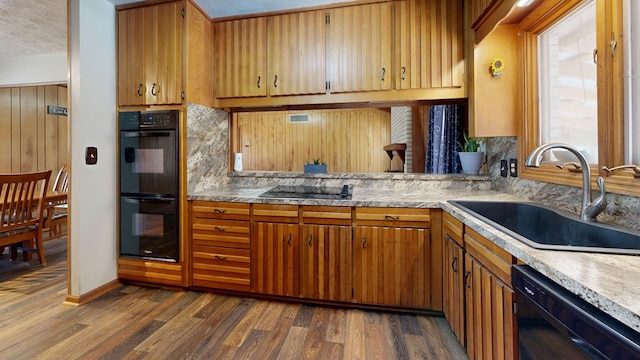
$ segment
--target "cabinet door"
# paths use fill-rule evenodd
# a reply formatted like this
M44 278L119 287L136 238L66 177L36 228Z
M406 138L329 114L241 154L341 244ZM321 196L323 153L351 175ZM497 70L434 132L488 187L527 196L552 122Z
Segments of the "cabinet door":
M266 96L267 92L266 54L267 34L266 27L267 21L265 17L252 18L219 22L215 23L214 36L216 64L216 75L215 92L217 98L251 97Z
M120 105L135 105L178 104L182 103L182 84L183 50L182 43L183 33L182 2L176 2L166 3L118 11L118 100Z
M464 263L464 249L447 233L445 228L444 251L444 267L443 271L444 275L444 315L460 343L465 347L465 322L464 318L465 312Z
M352 285L351 274L352 270L351 231L351 226L313 225L302 225L300 248L301 257L300 262L301 280L300 278L301 295L306 298L347 302L352 300Z
M514 291L491 272L472 256L466 254L465 261L466 311L467 333L467 352L471 360L478 359L518 359L517 330L517 325L513 310L515 299Z
M137 105L144 104L145 100L146 86L144 78L144 46L143 41L144 37L143 12L143 8L131 8L133 9L122 10L118 12L118 103L121 105Z
M429 308L430 290L430 234L428 229L377 227L359 226L355 228L354 253L354 300L363 303L425 309Z
M334 93L363 91L386 90L391 89L393 80L391 65L392 19L392 2L342 7L330 10L329 30L330 92Z
M147 98L146 104L182 104L183 76L182 72L183 64L183 31L182 2L170 2L147 7L144 12L145 34L145 48L144 59L146 72Z
M324 94L326 90L326 27L324 11L311 11L270 17L268 25L268 72L269 76L268 83L270 96L309 94Z
M253 226L252 251L252 263L253 291L258 293L287 296L299 296L299 244L298 237L299 225L291 224L256 222Z
M396 51L395 72L395 89L418 89L452 87L459 87L463 86L464 66L464 47L463 0L432 0L428 1L414 0L404 0L396 3L396 32L395 47Z

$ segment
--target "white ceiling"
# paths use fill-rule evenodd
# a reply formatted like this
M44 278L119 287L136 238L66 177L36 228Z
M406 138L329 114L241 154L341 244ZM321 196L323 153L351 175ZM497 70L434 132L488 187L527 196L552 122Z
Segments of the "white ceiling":
M0 0L0 58L20 57L65 52L67 45L66 20L67 0ZM194 0L210 17L215 18L299 8L342 2L345 0ZM137 2L140 0L107 0L115 5Z

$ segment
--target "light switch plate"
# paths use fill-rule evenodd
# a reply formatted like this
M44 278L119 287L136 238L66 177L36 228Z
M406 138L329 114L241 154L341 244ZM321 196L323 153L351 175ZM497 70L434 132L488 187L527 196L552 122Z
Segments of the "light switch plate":
M508 177L509 172L508 163L506 159L502 159L500 163L500 173L502 177Z
M88 147L86 148L85 157L85 161L87 165L95 165L97 162L98 153L96 147Z

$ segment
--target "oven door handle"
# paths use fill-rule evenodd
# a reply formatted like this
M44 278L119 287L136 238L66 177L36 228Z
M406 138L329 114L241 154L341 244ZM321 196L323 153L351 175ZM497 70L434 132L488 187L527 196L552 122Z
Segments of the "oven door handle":
M168 137L172 136L171 131L126 131L128 132L123 132L123 136L126 138L147 137Z
M128 203L135 204L142 202L162 202L175 201L175 198L173 197L164 196L160 195L152 195L150 196L129 196L123 197L124 201Z

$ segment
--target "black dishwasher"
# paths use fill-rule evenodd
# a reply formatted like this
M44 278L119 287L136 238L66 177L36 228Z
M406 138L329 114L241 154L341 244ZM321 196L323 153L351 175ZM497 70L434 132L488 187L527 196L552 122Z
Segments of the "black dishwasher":
M640 359L640 334L621 322L605 313L528 266L524 265L515 265L512 272L512 282L517 298L517 307L520 359L553 359L557 358L568 359Z

